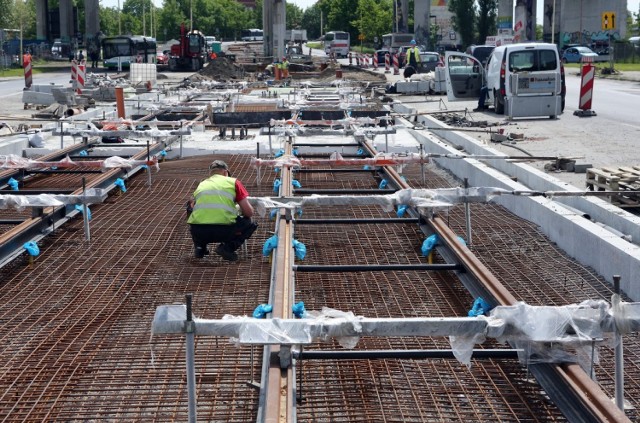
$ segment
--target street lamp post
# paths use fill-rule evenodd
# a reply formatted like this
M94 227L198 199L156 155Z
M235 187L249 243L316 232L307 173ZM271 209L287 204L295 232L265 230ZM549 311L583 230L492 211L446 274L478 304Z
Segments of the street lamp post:
M118 31L119 35L122 35L121 24L121 13L120 4L120 0L118 0Z
M556 0L553 0L552 15L552 23L551 28L552 32L551 43L554 44L555 42L555 19L556 9L555 11L556 5Z

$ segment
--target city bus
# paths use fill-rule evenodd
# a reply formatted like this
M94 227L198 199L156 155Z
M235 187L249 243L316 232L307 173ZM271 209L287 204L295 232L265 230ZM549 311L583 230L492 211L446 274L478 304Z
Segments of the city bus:
M241 31L241 40L244 41L263 41L263 30L259 29L246 29Z
M336 56L340 56L344 57L348 56L350 48L350 35L348 32L338 31L330 31L325 34L324 39L324 50L327 55L333 54Z
M122 36L107 37L103 39L102 44L104 63L105 68L118 68L119 63L121 67L129 67L131 63L141 62L142 63L156 63L157 45L155 38L140 36L130 36L120 35Z
M412 39L414 39L414 35L405 33L390 33L382 36L383 50L388 50L392 54L397 53L400 47L409 46Z

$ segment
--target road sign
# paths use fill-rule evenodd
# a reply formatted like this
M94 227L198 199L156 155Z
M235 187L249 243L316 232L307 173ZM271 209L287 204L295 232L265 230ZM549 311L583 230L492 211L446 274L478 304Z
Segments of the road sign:
M602 15L602 30L612 30L616 29L616 16L615 12L603 12Z
M358 38L360 41L364 41L365 40L365 36L364 34L360 34L359 36L358 34Z

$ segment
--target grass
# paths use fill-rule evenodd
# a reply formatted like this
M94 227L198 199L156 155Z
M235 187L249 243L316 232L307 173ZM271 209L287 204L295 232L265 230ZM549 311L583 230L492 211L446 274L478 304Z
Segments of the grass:
M32 71L33 75L50 72L55 72L60 70L60 68L68 67L70 69L71 65L69 62L63 61L54 62L40 61L34 61L32 67ZM23 68L13 66L9 68L0 68L0 77L24 77L24 72Z
M618 71L640 71L640 63L620 63L616 62L614 65L614 69ZM578 63L568 63L564 64L565 68L572 68L579 69L582 65ZM597 63L595 66L599 69L608 68L610 63L606 62L604 63Z

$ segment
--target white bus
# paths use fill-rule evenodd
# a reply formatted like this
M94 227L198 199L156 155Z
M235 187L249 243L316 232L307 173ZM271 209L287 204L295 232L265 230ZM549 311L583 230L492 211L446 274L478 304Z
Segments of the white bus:
M326 54L328 55L332 54L336 56L340 56L344 57L348 56L350 48L350 35L348 32L338 31L330 31L325 34L324 39L324 49Z
M157 48L156 39L142 36L123 36L108 37L103 39L102 44L103 52L104 66L108 68L118 68L119 63L121 67L129 67L131 63L141 62L144 63L156 63Z
M259 29L246 29L241 31L241 40L244 41L263 41L263 30Z
M409 46L412 39L414 39L414 35L405 33L390 33L382 36L383 45L382 49L387 50L392 54L397 53L399 48L405 46Z

